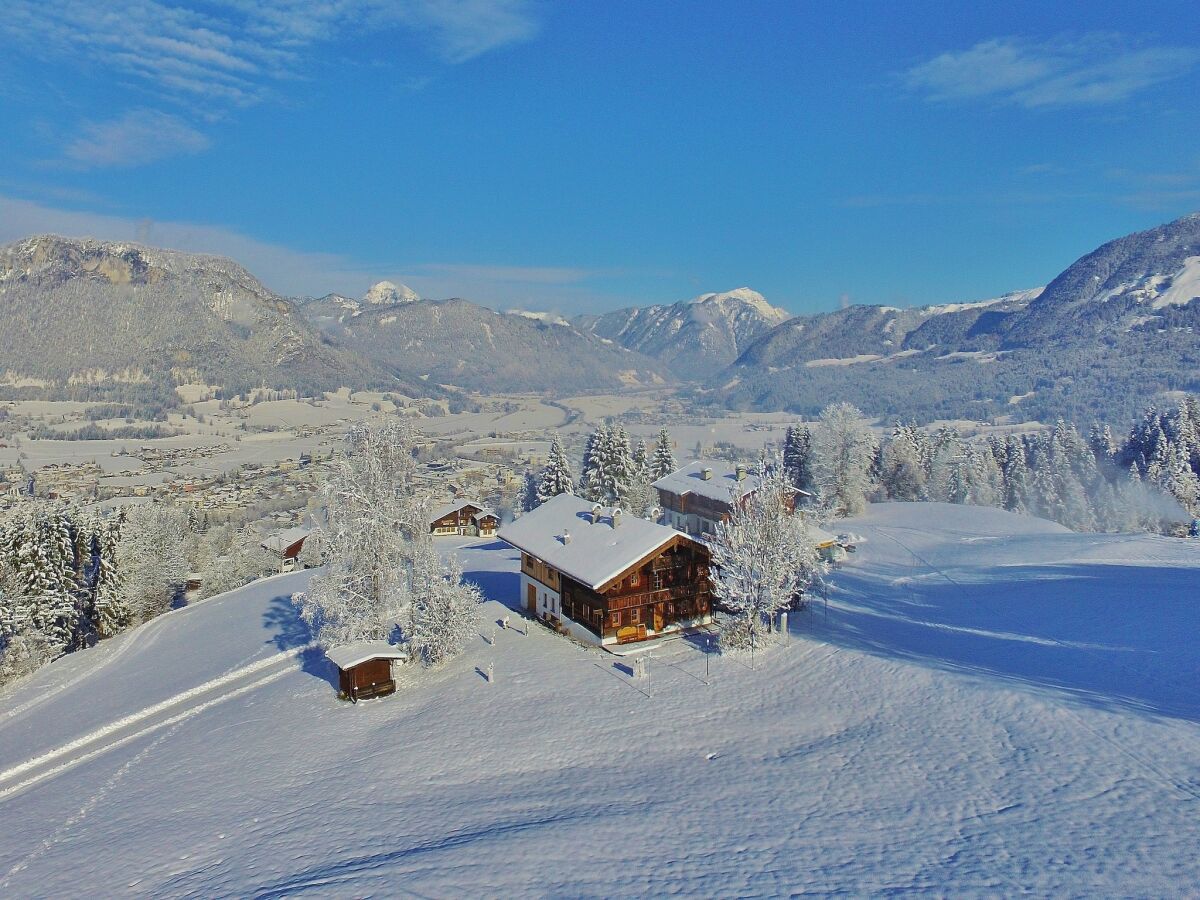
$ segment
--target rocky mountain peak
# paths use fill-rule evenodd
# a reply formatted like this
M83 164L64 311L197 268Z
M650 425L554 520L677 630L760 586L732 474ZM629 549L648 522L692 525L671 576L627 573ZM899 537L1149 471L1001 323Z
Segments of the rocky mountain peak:
M373 285L363 297L363 302L372 305L391 305L414 302L420 299L419 295L409 287L384 280Z

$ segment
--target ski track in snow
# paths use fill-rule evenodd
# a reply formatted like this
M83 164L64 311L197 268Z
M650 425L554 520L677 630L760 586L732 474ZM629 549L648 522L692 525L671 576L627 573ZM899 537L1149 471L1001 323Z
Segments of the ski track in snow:
M148 719L262 670L296 658L306 648L300 648L241 667L102 727L31 759L0 772L0 800L98 755L189 717L271 681L300 666L295 662L259 680L227 692L166 719L76 756L80 750L132 727ZM6 784L17 777L55 762L64 756L67 760L15 784Z

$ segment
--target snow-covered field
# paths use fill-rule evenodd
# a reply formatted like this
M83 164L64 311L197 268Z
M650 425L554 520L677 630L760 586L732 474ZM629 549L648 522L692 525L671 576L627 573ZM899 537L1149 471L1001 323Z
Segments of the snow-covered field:
M632 681L627 662L571 643L537 626L493 634L493 624L516 599L515 554L498 543L478 542L454 551L490 596L479 641L444 670L419 674L391 698L354 706L336 701L323 660L302 650L308 638L285 599L307 576L281 576L167 615L95 650L62 659L0 701L0 896L483 896L776 895L798 892L1179 896L1200 885L1200 543L1159 537L1075 535L1051 524L991 510L930 504L889 504L843 526L866 540L835 577L828 601L793 620L791 644L751 659L704 655L698 641L678 640L655 653L649 685Z

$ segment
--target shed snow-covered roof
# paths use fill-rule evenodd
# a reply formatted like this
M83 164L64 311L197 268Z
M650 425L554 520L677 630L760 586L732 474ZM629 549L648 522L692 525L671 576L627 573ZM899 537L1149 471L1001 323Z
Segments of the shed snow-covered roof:
M408 653L403 649L390 644L385 641L360 641L329 648L326 652L326 657L340 669L345 670L372 659L408 659Z
M282 553L296 543L305 540L312 532L312 528L294 527L271 535L261 542L261 546L276 553Z
M561 572L595 590L599 588L637 562L677 538L693 540L675 529L622 513L617 527L613 526L613 509L603 508L597 522L592 521L593 503L570 494L561 494L503 527L498 534L499 538L541 560Z
M758 476L747 472L741 482L737 478L737 465L723 460L702 460L692 462L680 469L654 482L653 487L681 496L689 493L728 503L732 496L742 497L758 488ZM707 480L703 476L705 468L711 470L711 477Z

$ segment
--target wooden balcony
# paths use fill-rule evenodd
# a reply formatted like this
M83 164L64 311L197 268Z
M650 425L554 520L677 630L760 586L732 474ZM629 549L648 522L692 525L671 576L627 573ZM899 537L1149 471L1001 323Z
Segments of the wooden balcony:
M705 597L710 593L707 586L692 582L631 594L608 598L607 608L611 612L618 611L630 608L680 600Z

